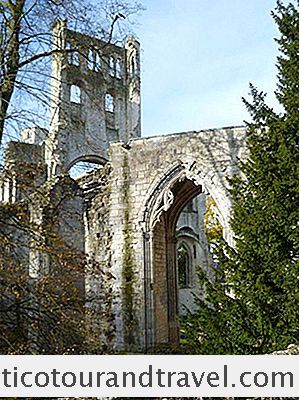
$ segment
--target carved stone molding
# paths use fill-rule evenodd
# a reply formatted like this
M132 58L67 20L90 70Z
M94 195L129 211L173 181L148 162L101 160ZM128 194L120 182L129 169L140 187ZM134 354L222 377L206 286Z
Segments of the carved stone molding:
M207 189L205 184L204 183L205 179L205 175L201 169L199 167L195 160L190 158L186 158L182 163L182 167L183 165L184 169L182 172L182 176L180 177L180 181L184 180L182 179L187 179L193 182L197 186L201 186L202 188L202 192L207 193Z
M157 200L158 208L153 210L152 216L150 221L150 225L152 229L153 229L158 222L159 222L163 211L166 212L171 206L174 200L174 195L170 189L166 188L165 190L161 192Z
M186 179L192 181L197 186L201 186L203 193L209 193L204 182L204 175L201 171L198 165L193 159L188 159L180 163L181 169L169 179L167 183L158 195L154 203L154 207L151 212L149 227L152 230L160 220L162 213L168 211L174 201L174 195L172 189L176 182L181 182Z

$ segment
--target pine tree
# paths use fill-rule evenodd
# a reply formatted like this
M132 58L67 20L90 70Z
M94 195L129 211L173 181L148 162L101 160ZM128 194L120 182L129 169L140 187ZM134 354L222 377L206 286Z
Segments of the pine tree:
M252 118L252 122L247 124L248 160L240 164L240 175L231 180L231 196L234 203L231 224L235 237L235 247L220 252L220 272L213 283L205 280L207 296L205 301L198 300L198 308L195 315L189 315L184 322L184 328L187 341L195 346L195 351L204 354L258 354L286 348L290 343L299 343L299 295L298 232L299 186L298 182L299 170L298 144L299 120L299 16L298 1L285 5L278 0L275 10L272 14L281 34L278 40L280 55L278 59L278 82L276 95L283 109L283 113L277 113L266 105L265 94L250 85L252 101L243 100Z

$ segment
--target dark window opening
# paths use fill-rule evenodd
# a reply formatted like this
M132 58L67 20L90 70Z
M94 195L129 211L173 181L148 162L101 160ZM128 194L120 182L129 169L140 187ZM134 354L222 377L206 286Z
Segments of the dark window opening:
M131 58L130 69L131 75L134 76L135 76L136 70L136 59L134 55Z
M190 275L191 259L190 254L188 249L184 244L180 244L177 251L178 271L178 283L180 288L185 288L189 286L190 286Z

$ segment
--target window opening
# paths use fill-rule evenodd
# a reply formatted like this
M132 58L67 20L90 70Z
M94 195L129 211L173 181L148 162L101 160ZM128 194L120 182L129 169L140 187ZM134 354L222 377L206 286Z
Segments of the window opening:
M105 111L112 112L113 114L114 110L114 100L113 96L109 93L107 93L105 97Z
M96 51L95 58L95 68L94 68L96 72L99 72L101 69L101 58L99 53L97 52Z
M78 66L80 65L79 58L79 53L76 51L74 51L72 55L73 55L72 62L73 65Z
M191 263L190 256L189 252L187 248L184 244L180 244L177 251L178 269L178 279L179 287L184 288L184 287L188 287L190 283L190 267Z
M94 54L92 50L90 49L89 48L88 55L88 68L89 70L93 70L94 68Z
M67 60L68 64L72 64L72 53L69 51L71 50L71 46L69 42L67 42L65 47L67 52Z
M134 55L131 58L131 64L130 62L131 71L131 75L134 76L135 76L136 70L136 59Z
M70 176L75 179L76 178L90 172L92 170L98 169L102 167L103 166L99 163L92 162L86 161L78 161L68 170Z
M114 59L113 56L110 56L109 59L109 72L110 76L115 76L115 72L114 67L115 67L114 63Z
M71 65L79 66L80 64L79 55L78 51L71 51L72 49L72 47L70 43L68 41L65 46L65 48L67 52L67 60L68 64L73 64Z
M70 92L70 101L73 103L80 104L81 102L81 90L79 86L75 85L71 85Z
M121 60L118 58L116 61L116 78L121 79Z

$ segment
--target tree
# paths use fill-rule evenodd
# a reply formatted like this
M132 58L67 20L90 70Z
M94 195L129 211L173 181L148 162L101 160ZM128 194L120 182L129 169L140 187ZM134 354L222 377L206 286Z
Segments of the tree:
M283 113L277 113L266 105L264 94L251 85L252 102L243 100L252 118L252 122L247 124L248 160L240 164L240 175L233 178L230 182L233 207L231 226L235 236L235 248L230 248L223 244L219 249L219 263L220 269L215 271L216 279L212 282L205 279L207 295L205 301L199 300L196 314L188 316L184 323L186 340L194 346L196 352L207 354L253 354L266 353L285 348L292 343L298 342L299 335L298 248L298 213L299 205L298 186L299 92L299 14L298 1L285 5L279 0L272 15L280 31L280 37L277 41L280 51L278 59L278 86L276 95L283 109Z
M93 311L86 308L84 281L86 272L100 276L104 274L95 260L88 260L83 251L83 245L78 247L78 230L82 233L83 218L82 199L78 185L67 175L59 176L47 181L46 167L39 159L35 160L25 144L10 142L8 147L16 150L16 157L5 165L0 178L0 185L18 185L15 198L0 204L0 353L9 354L47 353L51 354L84 353L108 351L109 344L101 345L98 332L105 332L112 343L113 327L101 326L94 334L89 334L87 321ZM50 82L50 60L53 53L62 51L79 52L80 48L64 49L53 49L51 26L54 21L67 19L69 27L73 30L97 36L109 43L121 39L128 25L121 24L116 32L118 21L140 10L140 5L134 1L106 0L95 2L68 0L59 1L45 0L8 0L0 2L0 21L1 27L0 44L0 143L4 132L11 134L14 128L18 129L18 123L35 124L42 120L42 111L39 107L44 105L46 118L49 108ZM100 302L102 295L105 312L110 305L109 293L103 290L95 299ZM108 292L110 275L106 274L101 281L105 282ZM112 318L108 312L107 320ZM22 103L17 102L19 96Z
M112 1L102 0L98 2L70 0L38 0L34 1L28 0L5 0L0 2L0 145L2 141L5 126L9 127L10 135L13 128L19 129L16 123L41 121L42 106L46 106L45 116L47 114L48 106L50 69L48 61L55 51L52 47L51 27L56 20L67 19L69 27L74 30L95 35L110 42L115 32L115 27L120 19L126 18L140 10L141 6L136 2L117 0ZM122 23L123 29L119 26L118 39L129 26ZM29 108L24 106L29 103Z
M84 278L85 258L82 254L66 244L60 234L61 230L57 227L62 226L66 229L55 195L55 191L51 191L51 204L47 205L47 198L41 191L38 195L39 199L35 201L34 208L44 202L44 209L42 213L38 213L44 222L43 227L33 219L34 210L29 210L30 206L27 202L1 204L0 211L0 247L1 251L0 262L0 324L1 328L0 341L0 352L6 354L22 354L43 353L60 354L72 352L82 352L86 348L84 304ZM72 192L65 182L64 186L65 194L58 200L64 203L74 196ZM71 219L75 223L75 216ZM72 218L68 215L68 221Z
M113 317L110 312L111 298L110 286L113 276L91 257L84 254L82 234L83 228L83 202L81 190L77 183L65 174L57 178L48 185L41 187L27 199L14 203L0 203L0 354L66 354L99 353L111 351L114 334ZM96 279L103 285L94 300L88 291L88 302L96 301L102 305L95 310L87 305L86 277ZM90 323L96 318L97 322L101 312L107 314L99 321L100 327ZM101 339L100 335L105 336L105 340Z

